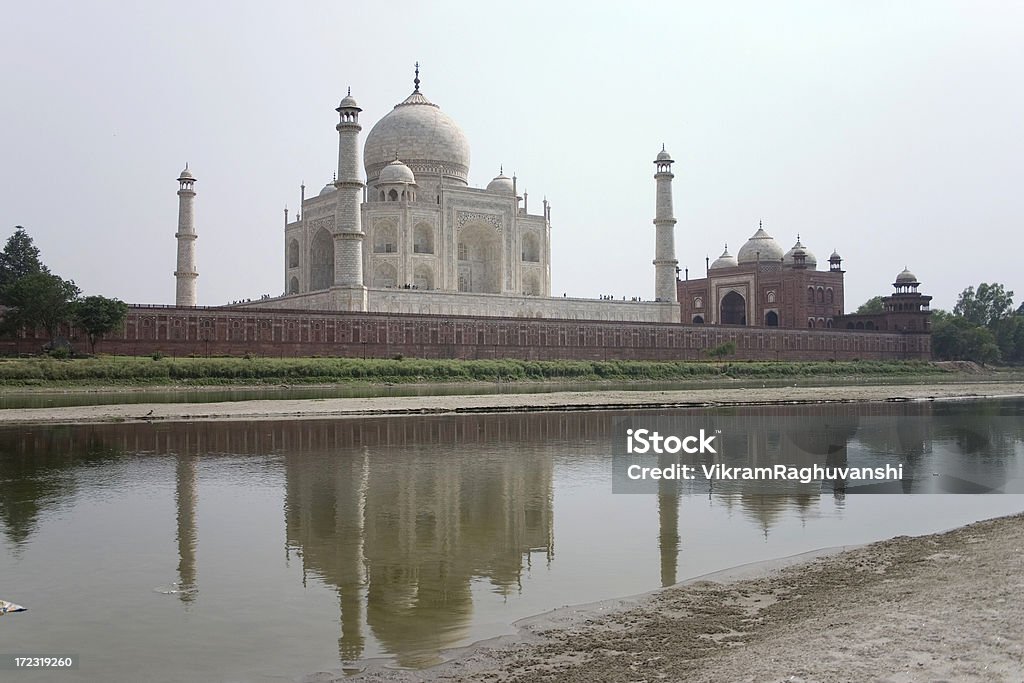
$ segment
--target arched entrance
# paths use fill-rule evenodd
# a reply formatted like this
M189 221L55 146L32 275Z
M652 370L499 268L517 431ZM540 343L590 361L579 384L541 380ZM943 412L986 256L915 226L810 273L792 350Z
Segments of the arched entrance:
M310 289L314 291L328 289L334 283L334 243L331 234L322 227L313 238L310 250Z
M746 325L746 309L744 297L734 291L730 291L722 300L720 310L720 323L731 325Z
M774 311L768 311L765 315L765 326L776 327L779 325L779 319L778 314Z
M471 224L459 230L457 249L459 291L479 293L501 293L501 247L498 231L490 225L480 224Z

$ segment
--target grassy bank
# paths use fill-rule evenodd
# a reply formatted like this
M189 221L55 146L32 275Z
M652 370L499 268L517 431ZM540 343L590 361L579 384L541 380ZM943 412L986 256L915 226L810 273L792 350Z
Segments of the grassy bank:
M929 363L867 361L845 362L719 362L575 361L369 359L321 358L197 358L99 357L70 360L43 358L0 360L0 386L154 385L307 384L354 382L418 382L433 383L479 381L607 380L622 381L660 381L735 378L883 377L947 374Z

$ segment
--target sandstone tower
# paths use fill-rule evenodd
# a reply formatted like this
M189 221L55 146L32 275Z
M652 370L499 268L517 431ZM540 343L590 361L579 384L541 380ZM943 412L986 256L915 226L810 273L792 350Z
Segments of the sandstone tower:
M656 171L656 216L654 222L656 229L656 251L653 263L655 267L655 297L657 301L677 303L677 264L674 246L674 224L672 190L671 182L674 176L671 170L672 159L663 146L655 159Z
M176 306L196 306L197 280L198 275L195 262L195 241L197 237L194 222L194 202L196 194L194 184L196 180L189 170L187 165L178 178L179 188L177 194L179 198L178 230L175 236L177 240L177 267L174 273L176 280Z
M367 294L363 276L363 244L365 235L361 225L361 205L364 185L359 176L359 154L358 135L361 129L357 118L361 110L349 89L336 110L339 114L339 122L336 127L339 134L339 147L337 175L335 185L336 210L333 236L335 251L334 287L339 290L341 310L367 311Z

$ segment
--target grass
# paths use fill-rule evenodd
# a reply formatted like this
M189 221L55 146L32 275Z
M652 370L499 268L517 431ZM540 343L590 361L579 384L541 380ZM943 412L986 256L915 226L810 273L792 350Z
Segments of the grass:
M398 382L445 383L475 381L611 380L624 381L660 381L731 378L780 378L902 376L941 374L946 372L929 363L912 361L796 362L586 361L462 360L310 358L165 358L104 356L93 358L66 360L42 358L0 360L0 386L132 385L304 384Z

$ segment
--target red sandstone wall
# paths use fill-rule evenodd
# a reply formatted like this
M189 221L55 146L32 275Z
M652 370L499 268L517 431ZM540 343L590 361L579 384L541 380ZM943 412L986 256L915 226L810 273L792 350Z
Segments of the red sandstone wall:
M332 313L301 311L257 311L253 309L148 307L132 306L121 332L97 344L97 353L145 355L158 351L170 356L219 355L389 357L456 358L687 360L707 359L706 350L728 341L736 342L735 360L930 359L930 335L838 330L789 330L774 328L677 325L673 324L391 314ZM0 352L36 352L46 341L35 337L1 342ZM69 334L77 348L88 349L83 335Z

